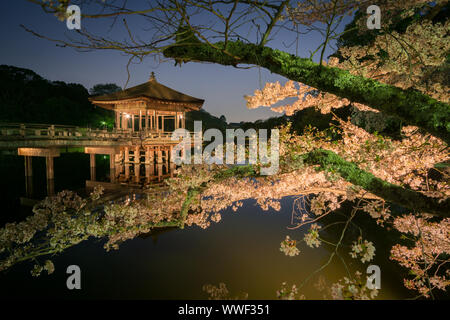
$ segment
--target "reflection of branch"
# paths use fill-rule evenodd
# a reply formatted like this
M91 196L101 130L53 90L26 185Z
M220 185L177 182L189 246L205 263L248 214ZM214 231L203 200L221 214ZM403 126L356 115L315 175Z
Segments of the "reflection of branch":
M334 211L330 209L324 213L318 216L317 218L303 222L298 224L294 227L287 227L288 229L293 230L297 229L305 225L310 224L311 224L318 221ZM342 204L342 203L347 200L343 200L339 202L338 203L338 204Z
M351 213L349 218L348 218L344 227L341 233L340 238L338 242L335 246L334 250L330 256L327 262L313 272L299 285L299 289L305 285L314 275L320 272L328 266L332 261L335 255L339 256L337 252L342 242L347 229L351 221L354 217L356 213L359 208L360 200L357 205L358 206L354 207ZM345 263L344 263L345 266L347 270L347 267ZM349 277L351 278L351 276L349 273ZM343 261L342 257L341 260Z
M418 234L419 240L421 244L421 249L422 255L424 262L425 268L424 273L427 283L429 290L430 295L433 300L435 299L432 290L430 279L428 274L428 270L433 264L434 263L430 263L430 264L428 267L427 259L424 246L422 235L422 230L421 230L418 218L416 217L415 219L417 228L418 228L419 233Z

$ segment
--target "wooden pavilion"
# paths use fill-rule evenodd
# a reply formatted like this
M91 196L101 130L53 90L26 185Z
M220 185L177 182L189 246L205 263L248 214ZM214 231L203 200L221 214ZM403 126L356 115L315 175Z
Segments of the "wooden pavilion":
M89 100L94 104L103 108L115 111L115 129L135 132L139 131L170 132L178 128L185 128L185 113L194 110L198 110L202 107L204 100L193 97L174 90L161 84L156 81L153 71L147 82L125 90L110 94L92 97Z
M25 158L25 180L27 197L31 198L33 191L33 181L32 158L37 157L45 157L46 163L47 194L51 196L54 192L54 159L60 156L61 152L67 152L72 147L76 148L84 147L84 152L90 155L90 180L86 180L86 186L90 187L100 184L107 188L116 188L120 184L141 186L155 180L160 181L163 177L174 175L175 165L171 158L171 151L180 141L171 140L172 131L178 128L185 128L186 112L201 109L204 100L187 95L165 86L157 82L153 72L147 82L119 92L88 98L93 104L106 109L113 110L115 114L115 125L114 130L85 128L48 124L4 124L0 129L0 148L11 149L17 149L17 154ZM96 181L96 155L109 156L109 182L101 181Z
M89 99L93 104L115 112L115 127L114 131L122 135L121 145L110 148L85 148L85 152L91 154L91 180L95 181L95 154L110 154L110 174L112 183L120 182L135 183L150 182L154 177L159 180L168 175L172 175L176 165L170 159L171 150L178 142L171 140L171 133L176 129L185 127L186 112L198 110L202 107L204 100L187 95L165 86L156 81L153 71L147 82L115 93L93 97Z

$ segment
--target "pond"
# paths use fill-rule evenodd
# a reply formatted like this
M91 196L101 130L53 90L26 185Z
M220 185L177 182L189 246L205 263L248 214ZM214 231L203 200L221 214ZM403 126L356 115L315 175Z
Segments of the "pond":
M56 268L52 275L43 274L36 278L31 276L32 263L21 263L0 274L0 296L4 298L52 298L73 299L84 298L143 299L206 299L209 295L201 288L208 284L217 286L224 282L232 297L248 295L248 299L275 299L284 281L289 286L298 285L327 261L334 247L322 244L319 248L309 248L303 243L299 244L300 254L290 258L280 251L280 244L288 234L292 239L302 239L305 229L289 230L294 197L286 197L281 202L281 211L270 210L264 211L251 199L245 200L236 212L229 208L223 211L221 222L212 224L207 230L196 227L157 229L150 233L124 242L118 250L106 251L103 247L105 241L96 239L83 242L52 258ZM381 267L381 287L377 299L399 299L410 298L414 295L403 287L404 270L389 259L390 241L383 230L369 217L360 217L359 226L363 225L366 238L376 244L376 256L371 263ZM307 299L321 299L324 294L315 287L320 277L329 286L347 275L345 265L336 257L326 268L308 281L306 285L299 289L299 294L304 294ZM78 265L81 270L81 290L68 290L66 286L66 268L70 265ZM358 270L364 274L368 265L350 257L347 250L343 258L351 272ZM3 221L13 221L15 212L3 212ZM341 229L337 228L328 231L330 237L337 239ZM10 194L8 201L13 202L13 197L20 198L22 190L17 186L17 194ZM22 210L22 216L28 210L10 205L15 210ZM13 176L15 172L10 168L6 176ZM329 219L344 220L338 214ZM73 189L78 189L82 186L75 181ZM76 156L66 161L79 161ZM4 179L2 184L14 182Z

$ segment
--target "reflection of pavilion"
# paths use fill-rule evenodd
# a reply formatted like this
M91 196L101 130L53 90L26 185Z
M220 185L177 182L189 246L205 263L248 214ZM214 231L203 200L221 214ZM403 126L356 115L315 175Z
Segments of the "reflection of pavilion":
M32 193L32 157L46 157L47 187L48 194L54 194L54 159L71 147L84 147L84 152L90 154L91 180L86 182L87 187L97 184L95 154L108 155L110 160L110 183L103 183L105 187L113 187L120 183L140 185L172 175L176 166L170 159L171 150L180 142L171 140L171 133L176 129L185 127L185 114L190 111L198 110L202 107L204 100L181 93L158 83L153 72L148 81L137 86L111 94L91 97L90 101L97 106L114 111L115 115L115 125L113 130L97 130L67 126L28 124L5 124L0 126L0 149L16 149L18 154L25 157L25 170L27 193Z

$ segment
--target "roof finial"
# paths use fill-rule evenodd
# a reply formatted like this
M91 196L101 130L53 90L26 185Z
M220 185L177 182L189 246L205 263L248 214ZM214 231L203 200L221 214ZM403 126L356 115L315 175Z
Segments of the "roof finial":
M153 71L152 71L150 76L149 81L156 81L155 75Z

